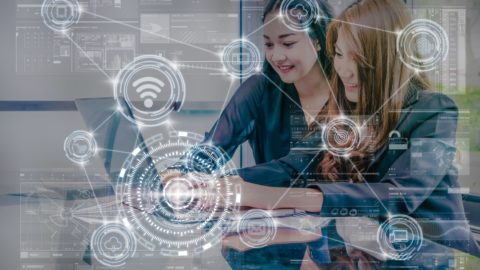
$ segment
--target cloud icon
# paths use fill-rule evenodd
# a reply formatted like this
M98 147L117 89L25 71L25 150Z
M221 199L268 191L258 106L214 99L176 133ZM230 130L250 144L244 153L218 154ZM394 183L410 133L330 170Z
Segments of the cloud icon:
M123 245L116 236L112 236L106 241L105 241L104 245L105 249L113 253L114 252L118 251L122 249Z
M301 20L305 19L308 15L308 11L307 10L303 5L299 4L295 7L295 8L290 10L290 15L297 18L297 20L301 21Z

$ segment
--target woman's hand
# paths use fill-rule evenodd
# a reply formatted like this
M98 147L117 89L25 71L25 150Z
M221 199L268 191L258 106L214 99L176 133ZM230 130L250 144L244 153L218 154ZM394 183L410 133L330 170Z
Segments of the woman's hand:
M255 184L246 181L239 176L231 176L231 182L240 185L241 189L241 206L267 210L282 209L297 209L312 212L320 212L323 204L323 195L319 190L310 188L294 188L272 187Z
M183 175L178 171L175 170L166 172L164 175L167 182L182 179L191 179L188 182L192 184L190 188L194 189L193 193L195 198L201 200L206 197L208 201L219 194L221 198L225 198L228 191L226 187L227 184L234 187L239 187L241 194L241 198L239 207L245 207L268 210L281 209L297 209L309 212L320 212L323 204L323 195L318 189L304 188L288 188L272 187L255 184L246 181L237 175L229 176L219 176L196 173L192 173Z
M175 178L177 178L183 175L182 172L176 169L165 169L159 173L160 180L163 184L164 185L169 181Z

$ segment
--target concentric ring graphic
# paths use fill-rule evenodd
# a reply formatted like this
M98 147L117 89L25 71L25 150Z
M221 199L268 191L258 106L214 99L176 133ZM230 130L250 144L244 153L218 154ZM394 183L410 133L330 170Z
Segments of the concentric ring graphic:
M280 15L285 25L289 28L294 31L308 31L310 25L311 25L318 20L322 19L323 14L320 14L320 9L318 3L314 0L305 0L301 1L293 0L285 0L281 2L280 11Z
M360 130L354 121L348 118L344 117L339 117L328 122L323 129L322 134L323 141L326 148L329 152L335 155L339 156L343 156L347 155L354 149L358 146L360 139Z
M232 184L229 177L224 175L235 169L231 162L214 165L216 174L198 173L191 173L180 176L176 176L164 183L157 173L168 168L191 153L192 149L198 149L204 137L194 133L173 131L167 134L160 134L148 140L142 145L133 150L125 162L119 175L119 186L116 198L126 206L122 208L122 219L134 228L138 241L148 249L158 251L163 255L170 256L187 256L205 251L221 240L228 229L240 201L240 187Z
M448 35L441 25L433 21L424 19L417 19L412 22L403 29L397 38L397 48L401 61L410 68L422 72L429 71L435 69L441 61L445 60L449 51L449 44Z
M222 167L226 164L227 160L226 155L222 150L214 145L206 144L201 144L194 147L187 153L186 157L186 161L187 167L189 171L194 171L208 174L217 175L222 172Z
M261 61L262 63L261 55L257 47L251 42L247 40L240 39L232 42L225 47L222 53L222 63L227 73L234 77L239 78L245 78L259 71L261 67Z
M168 115L173 111L179 111L184 104L186 88L184 79L180 71L177 69L175 64L162 57L154 55L145 55L136 58L119 72L116 78L114 86L114 96L117 101L124 99L135 115L135 120L123 105L122 107L120 103L121 112L126 118L135 123L146 126L154 126L163 124L167 119Z
M245 213L241 218L238 223L237 227L237 231L241 241L246 245L252 248L260 248L265 246L272 240L273 240L276 234L276 226L274 221L271 215L266 211L258 209L252 209Z
M71 26L77 24L79 21L81 13L81 8L79 2L76 0L45 0L42 5L41 10L41 15L46 26L55 31L64 31L68 30Z
M86 131L78 130L73 132L67 136L64 142L64 150L66 157L74 163L83 164L87 162L96 154L97 150L97 144L95 139L93 135Z
M404 215L395 215L388 218L379 228L377 232L377 241L382 252L391 259L398 260L406 260L410 259L418 252L422 245L423 239L423 233L419 224L411 217Z
M120 267L124 265L126 260L134 255L136 251L136 239L130 230L120 223L107 223L96 229L92 235L91 240L91 245L93 254L97 261L106 266L111 267Z

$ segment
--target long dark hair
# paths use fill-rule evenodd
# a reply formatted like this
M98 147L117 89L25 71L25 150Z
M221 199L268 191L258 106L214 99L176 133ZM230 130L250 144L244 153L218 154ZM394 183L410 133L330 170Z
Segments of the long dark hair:
M309 15L313 13L309 5L301 5L306 1L317 1L319 8L320 17L312 22L308 27L309 31L308 30L309 37L313 40L317 40L321 49L318 53L318 61L325 74L324 74L327 79L330 77L332 68L331 58L330 58L326 49L326 37L328 26L333 15L331 6L324 0L290 0L289 2L288 9L294 9L299 6L303 6ZM283 0L268 0L263 13L262 22L265 23L266 16L272 12L279 12ZM269 62L265 60L264 62L263 71L269 78L275 78L275 82L281 83L279 76L270 65Z

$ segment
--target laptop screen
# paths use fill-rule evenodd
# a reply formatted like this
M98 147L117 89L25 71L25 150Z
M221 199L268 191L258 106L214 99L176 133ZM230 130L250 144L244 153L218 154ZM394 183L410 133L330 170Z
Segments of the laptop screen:
M123 164L130 153L138 146L144 143L144 140L138 126L130 121L121 114L117 107L122 105L123 112L131 115L133 120L134 117L126 102L122 99L117 100L111 98L99 98L79 99L75 101L78 110L81 114L89 131L93 131L99 149L98 154L103 161L104 166L107 173L110 177L113 183L116 183ZM151 162L145 162L148 164Z

